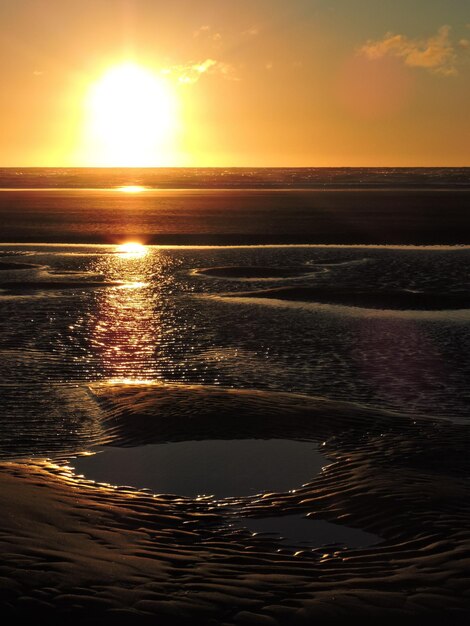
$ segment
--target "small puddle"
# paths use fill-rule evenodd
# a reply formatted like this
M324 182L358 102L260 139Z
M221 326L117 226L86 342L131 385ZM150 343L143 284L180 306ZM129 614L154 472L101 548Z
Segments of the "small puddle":
M209 440L156 444L129 448L107 447L100 448L96 454L76 458L71 462L77 473L97 482L140 488L148 488L155 493L165 493L189 496L212 495L217 498L252 495L266 491L281 492L296 488L314 478L329 461L318 450L318 443L276 439L254 440Z
M380 542L381 538L377 535L353 528L321 520L314 520L301 515L288 515L261 519L245 518L239 518L238 522L253 533L263 534L270 538L287 545L308 547L335 546L345 546L349 548L360 548L372 546Z

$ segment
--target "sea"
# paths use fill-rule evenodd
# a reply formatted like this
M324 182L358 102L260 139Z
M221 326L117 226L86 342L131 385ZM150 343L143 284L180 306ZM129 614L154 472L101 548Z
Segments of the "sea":
M470 402L470 302L470 168L78 169L0 168L0 350L1 378L0 455L4 460L61 455L89 418L88 385L97 383L202 385L230 389L300 394L403 413L469 423Z

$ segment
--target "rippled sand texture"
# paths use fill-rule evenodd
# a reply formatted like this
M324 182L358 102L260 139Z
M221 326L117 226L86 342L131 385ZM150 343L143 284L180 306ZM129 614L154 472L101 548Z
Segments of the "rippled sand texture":
M324 442L323 450L331 462L316 479L293 492L212 501L105 487L74 478L65 468L42 464L3 463L0 474L4 511L0 523L4 604L7 617L29 614L39 617L83 616L105 620L132 619L139 623L253 624L366 623L372 619L378 623L465 623L470 615L469 580L470 546L468 428L440 421L412 419L404 415L296 395L181 386L96 386L90 390L100 409L103 438L119 446L200 437L209 431L212 437L288 437ZM235 516L269 517L295 511L380 535L384 542L366 549L347 550L337 547L298 551L230 525Z

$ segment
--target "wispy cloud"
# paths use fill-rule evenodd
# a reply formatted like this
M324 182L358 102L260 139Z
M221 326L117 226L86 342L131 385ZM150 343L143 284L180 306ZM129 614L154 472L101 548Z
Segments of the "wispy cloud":
M224 78L230 80L238 80L234 66L211 58L208 58L200 62L177 65L161 70L161 74L170 75L176 78L179 83L188 85L197 83L204 74L219 74Z
M424 68L436 74L451 76L458 73L457 67L459 59L459 52L466 48L466 39L455 46L450 37L451 30L450 26L444 25L438 29L437 34L425 39L413 39L401 34L388 33L380 40L370 40L360 48L359 52L372 60L381 58L385 56L394 56L402 59L405 64L411 67L417 67Z
M260 31L260 30L258 27L254 26L246 30L241 33L243 35L251 36L253 37L259 35Z
M204 34L206 34L211 30L211 26L209 25L203 25L194 31L193 32L193 37L197 38Z
M205 40L210 40L216 43L221 42L223 37L220 32L214 31L211 26L206 24L193 31L193 37L197 39L198 38L202 38Z

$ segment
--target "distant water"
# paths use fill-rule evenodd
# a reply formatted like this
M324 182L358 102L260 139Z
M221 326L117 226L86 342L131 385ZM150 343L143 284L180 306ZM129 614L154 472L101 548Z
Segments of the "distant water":
M0 168L0 188L53 188L100 189L113 188L125 185L139 185L152 189L209 189L283 188L298 189L322 188L427 187L446 187L451 186L470 187L470 168L444 168L434 167L432 168Z
M113 244L132 238L148 244L195 245L328 244L438 244L465 244L470 242L470 168L276 168L258 169L240 168L222 169L34 169L0 169L0 242L71 243L94 243Z

